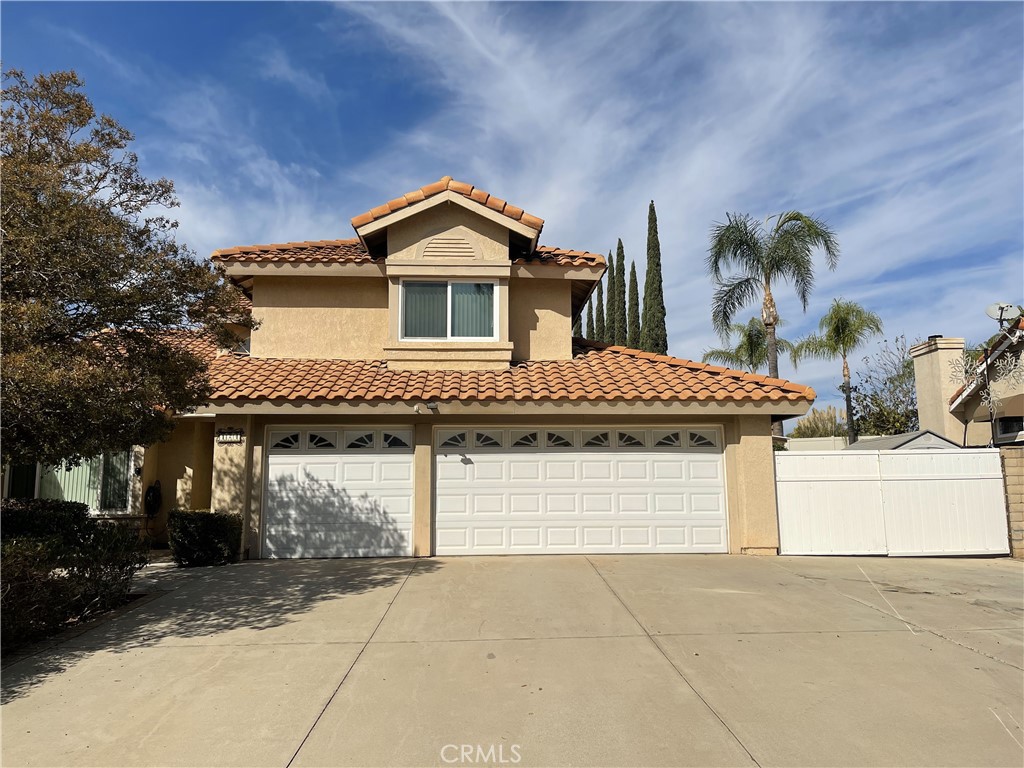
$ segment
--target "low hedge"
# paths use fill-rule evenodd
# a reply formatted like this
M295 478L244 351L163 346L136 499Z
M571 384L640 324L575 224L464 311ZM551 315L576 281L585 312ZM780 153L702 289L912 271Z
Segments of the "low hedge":
M168 522L169 541L172 557L179 566L188 567L226 564L237 560L240 547L242 528L241 516L232 514L214 512L210 510L194 510L174 509L169 513Z
M89 516L87 507L83 504L53 500L8 500L0 504L0 637L4 650L41 638L76 620L80 620L123 603L130 591L132 578L148 561L148 548L133 528L119 523L101 523Z

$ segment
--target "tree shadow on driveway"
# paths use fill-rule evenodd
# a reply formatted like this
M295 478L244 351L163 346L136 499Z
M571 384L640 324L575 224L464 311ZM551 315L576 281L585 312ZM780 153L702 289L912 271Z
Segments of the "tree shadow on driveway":
M346 624L346 611L356 597L382 591L394 593L411 572L433 571L441 565L435 560L404 558L353 559L250 561L233 565L183 570L165 564L153 567L153 575L144 571L139 585L155 599L137 601L135 606L98 621L84 632L69 632L50 641L56 645L41 645L3 667L2 703L18 699L49 679L68 670L85 657L100 652L122 653L159 645L186 645L190 642L216 644L218 635L238 630L249 631L252 642L265 642L260 633L296 623L316 608L336 600L338 634L362 630ZM372 606L361 608L366 640L394 596L383 593Z

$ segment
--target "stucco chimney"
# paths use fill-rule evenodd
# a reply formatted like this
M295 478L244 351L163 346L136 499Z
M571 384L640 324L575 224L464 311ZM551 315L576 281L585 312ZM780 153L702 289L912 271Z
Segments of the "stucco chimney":
M962 338L945 338L941 336L930 336L927 340L910 348L909 353L913 359L920 428L930 430L962 446L964 439L964 424L949 412L949 401L960 385L951 380L952 362L963 354L966 341Z

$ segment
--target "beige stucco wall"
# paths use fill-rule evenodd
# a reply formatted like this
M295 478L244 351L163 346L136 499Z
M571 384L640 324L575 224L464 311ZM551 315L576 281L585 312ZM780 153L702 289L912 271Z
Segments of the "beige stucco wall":
M571 280L527 279L513 277L509 284L509 336L513 345L512 358L516 360L567 360L572 358L571 337Z
M388 281L380 277L298 277L256 276L253 286L253 316L261 324L251 334L251 354L255 357L350 359L383 359L388 333Z
M147 448L142 481L143 491L156 480L160 482L162 502L159 512L147 524L149 534L156 543L167 543L167 515L170 510L177 507L187 508L192 505L195 463L194 454L195 421L179 420L168 440Z
M773 555L778 553L779 542L774 453L772 443L770 415L736 417L726 423L726 444L725 458L726 466L730 553Z
M388 227L387 234L389 263L423 258L423 252L430 240L438 235L458 237L467 241L476 253L472 258L462 257L452 258L453 262L475 260L508 262L508 229L499 224L474 213L459 205L453 204L441 204L423 211L415 216L399 221Z
M192 464L193 470L190 505L192 509L209 509L211 504L214 437L214 422L210 420L194 421L193 432Z

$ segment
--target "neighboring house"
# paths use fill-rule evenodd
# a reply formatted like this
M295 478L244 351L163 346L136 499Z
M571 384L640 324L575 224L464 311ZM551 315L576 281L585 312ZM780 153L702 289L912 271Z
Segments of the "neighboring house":
M854 443L843 447L843 451L917 450L957 450L961 448L959 444L949 440L929 430L918 430L918 431L887 436L875 437L863 437Z
M257 323L244 353L220 353L210 364L213 397L207 407L180 418L171 440L146 450L142 485L160 479L165 506L211 507L245 516L243 551L249 558L615 552L778 552L771 422L806 413L815 396L809 387L691 361L573 339L571 329L606 268L602 255L537 244L544 221L475 187L446 178L352 218L356 238L227 248L212 255L250 298Z
M914 362L920 424L922 429L929 429L961 446L1024 445L1024 381L1019 377L999 376L1008 368L1020 365L1020 357L1024 349L1024 318L1018 318L999 334L996 341L979 357L967 384L957 381L956 371L964 353L965 339L934 336L910 349ZM985 401L990 398L986 391L990 392L993 411Z

